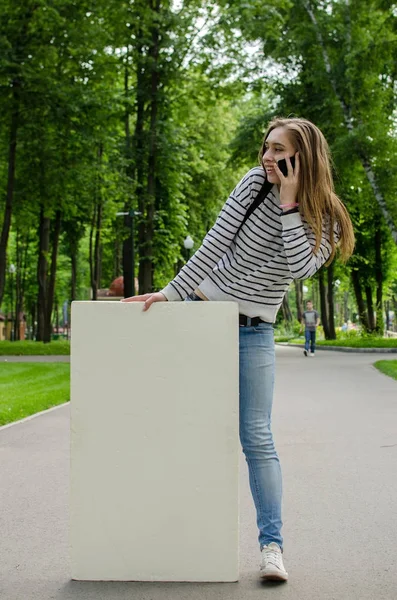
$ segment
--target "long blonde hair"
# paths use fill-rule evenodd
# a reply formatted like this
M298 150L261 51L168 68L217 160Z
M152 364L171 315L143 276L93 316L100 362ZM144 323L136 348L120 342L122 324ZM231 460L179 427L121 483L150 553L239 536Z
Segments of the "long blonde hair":
M259 155L261 165L263 165L263 156L266 151L265 142L271 131L278 127L282 127L286 129L291 142L299 154L300 168L300 179L298 193L299 211L314 233L316 241L314 251L315 255L320 247L325 219L329 224L330 240L332 249L328 264L333 260L336 250L334 235L334 229L335 221L339 226L340 238L338 244L342 260L346 261L352 254L355 242L355 238L350 217L344 205L335 193L333 180L331 172L331 160L329 146L322 132L312 123L306 119L294 118L275 118L269 123Z

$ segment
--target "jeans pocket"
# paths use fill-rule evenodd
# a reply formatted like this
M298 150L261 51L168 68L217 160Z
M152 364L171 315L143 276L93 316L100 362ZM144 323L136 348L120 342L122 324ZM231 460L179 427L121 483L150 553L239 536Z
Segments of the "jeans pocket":
M273 335L274 329L272 324L268 323L260 323L257 325L252 327L253 331L263 333L267 333Z

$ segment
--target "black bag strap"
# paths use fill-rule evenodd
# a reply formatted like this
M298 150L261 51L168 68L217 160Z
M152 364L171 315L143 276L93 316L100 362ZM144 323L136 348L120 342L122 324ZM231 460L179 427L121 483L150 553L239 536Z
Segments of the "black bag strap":
M262 186L253 202L248 209L240 226L236 233L237 236L241 228L245 223L251 214L256 210L266 197L272 188L274 184L271 183L266 179Z

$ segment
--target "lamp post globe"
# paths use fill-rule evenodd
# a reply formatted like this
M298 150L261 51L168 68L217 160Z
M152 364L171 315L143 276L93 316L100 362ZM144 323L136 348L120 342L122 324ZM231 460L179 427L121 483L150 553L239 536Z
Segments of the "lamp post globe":
M184 247L186 251L186 260L188 261L190 258L191 251L194 245L194 241L189 234L185 239L184 242Z

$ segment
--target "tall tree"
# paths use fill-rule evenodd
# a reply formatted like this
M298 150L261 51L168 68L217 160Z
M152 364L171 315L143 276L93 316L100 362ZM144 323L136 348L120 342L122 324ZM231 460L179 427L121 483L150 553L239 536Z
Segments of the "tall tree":
M15 177L17 158L17 146L18 134L21 123L21 114L27 99L26 88L33 77L27 66L30 55L37 42L32 22L38 7L36 3L30 1L21 6L6 0L1 5L0 14L0 97L4 112L4 119L8 132L8 163L5 205L0 238L0 307L3 299L6 273L6 254L11 224L15 186Z

